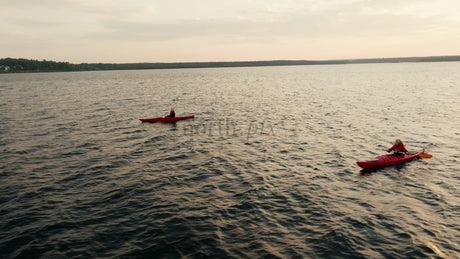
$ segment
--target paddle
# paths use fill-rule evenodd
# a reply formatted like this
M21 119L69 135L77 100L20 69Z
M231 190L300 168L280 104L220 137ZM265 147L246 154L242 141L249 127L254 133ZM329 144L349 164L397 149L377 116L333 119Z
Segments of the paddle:
M418 156L425 159L429 159L433 157L432 156L431 154L423 153L422 154L418 154ZM386 149L382 149L378 148L376 149L379 150L386 151Z
M419 157L427 159L432 158L432 155L431 154L427 154L423 153L418 155Z

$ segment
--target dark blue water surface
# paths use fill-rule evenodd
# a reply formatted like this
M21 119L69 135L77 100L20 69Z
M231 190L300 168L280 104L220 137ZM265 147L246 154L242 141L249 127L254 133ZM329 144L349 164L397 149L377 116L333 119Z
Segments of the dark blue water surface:
M0 253L2 258L356 258L460 258L460 166L460 62L234 68L21 74L0 74ZM401 138L409 150L424 149L434 157L368 172L361 172L355 161L372 159L391 146L395 138ZM170 124L158 123L141 123L138 119L166 115L173 106L178 116L195 115L195 119Z

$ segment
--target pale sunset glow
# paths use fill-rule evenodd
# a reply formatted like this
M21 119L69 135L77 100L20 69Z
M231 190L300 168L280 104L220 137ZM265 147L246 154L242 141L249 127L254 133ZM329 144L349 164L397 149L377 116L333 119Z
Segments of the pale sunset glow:
M302 0L275 1L235 0L214 1L206 0L195 1L175 0L168 1L82 0L29 0L9 1L1 0L0 17L0 57L43 59L77 63L88 62L124 63L131 62L186 62L219 61L290 60L313 60L459 55L460 29L460 2L456 0L416 0L406 1L384 0L330 0L324 1Z

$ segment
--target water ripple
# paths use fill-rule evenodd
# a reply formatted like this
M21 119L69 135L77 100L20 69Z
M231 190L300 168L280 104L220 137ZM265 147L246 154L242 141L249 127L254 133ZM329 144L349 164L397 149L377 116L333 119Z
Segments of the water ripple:
M2 109L0 131L0 219L0 250L6 258L378 258L456 258L460 255L458 243L460 210L458 188L459 105L458 62L447 63L391 64L243 68L24 74L1 75ZM380 155L395 138L402 138L409 149L427 148L433 159L420 159L402 166L392 166L368 172L360 172L355 162ZM165 115L172 105L180 115L194 114L196 118L171 124L139 123L138 118Z

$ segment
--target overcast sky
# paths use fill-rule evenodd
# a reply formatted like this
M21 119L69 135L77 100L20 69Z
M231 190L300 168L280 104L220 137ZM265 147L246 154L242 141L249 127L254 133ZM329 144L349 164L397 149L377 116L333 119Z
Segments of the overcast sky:
M0 0L0 58L8 57L67 61L72 63L95 62L113 63L150 62L236 61L259 60L314 60L451 55L460 55L460 0L268 0L73 0Z

